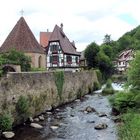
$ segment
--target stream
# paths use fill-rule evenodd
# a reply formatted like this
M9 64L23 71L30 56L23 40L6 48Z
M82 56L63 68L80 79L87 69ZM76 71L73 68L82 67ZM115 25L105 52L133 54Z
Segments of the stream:
M116 131L115 124L111 119L111 114L110 116L111 108L109 104L107 96L103 96L99 93L92 93L94 94L89 94L84 96L82 99L78 99L71 103L62 106L55 109L51 112L47 112L44 114L45 120L46 121L43 121L37 122L43 126L43 129L39 129L33 128L28 125L25 125L15 128L14 133L15 131L15 137L11 139L14 140L65 140L113 140L117 140L117 135ZM101 123L105 123L108 127L106 129L98 130L97 130L93 127ZM87 106L93 107L96 111L97 112L94 112L88 113L84 111ZM106 114L106 116L102 117L98 117L101 112ZM0 139L4 140L4 138Z

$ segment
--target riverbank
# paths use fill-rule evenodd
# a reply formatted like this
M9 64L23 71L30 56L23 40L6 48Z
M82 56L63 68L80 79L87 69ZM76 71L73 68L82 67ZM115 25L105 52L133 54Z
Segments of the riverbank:
M115 125L111 118L112 118L110 114L111 110L110 104L109 104L107 96L102 96L99 94L94 94L90 95L85 95L83 98L75 100L75 101L69 104L67 104L58 108L57 108L51 112L46 112L44 116L45 117L45 121L39 122L43 127L43 129L36 129L31 127L27 124L23 126L16 129L15 130L15 137L11 140L32 140L30 139L37 140L64 140L62 139L71 140L117 140L117 136L116 129ZM107 128L100 130L96 130L95 127L96 125L103 123L107 125ZM90 106L96 110L96 112L91 112L89 113L83 110ZM103 113L105 114L101 117L99 114Z
M140 132L139 134L140 126L140 102L139 104L140 95L139 91L135 90L128 90L126 91L122 91L115 94L110 98L110 101L112 105L114 111L113 112L117 119L116 120L118 123L119 124L117 128L118 128L118 134L119 140L140 140Z

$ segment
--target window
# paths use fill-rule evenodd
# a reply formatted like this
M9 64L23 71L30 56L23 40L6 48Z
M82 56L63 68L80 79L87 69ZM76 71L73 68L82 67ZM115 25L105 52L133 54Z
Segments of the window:
M50 48L51 52L58 52L59 48L58 45L51 45Z
M72 58L69 54L67 57L67 62L68 64L72 64Z
M59 63L59 56L50 56L50 63L57 64Z
M78 57L76 57L75 60L78 65Z
M39 56L38 61L38 67L41 68L42 66L42 58L43 57Z
M119 65L121 65L121 62L119 62Z

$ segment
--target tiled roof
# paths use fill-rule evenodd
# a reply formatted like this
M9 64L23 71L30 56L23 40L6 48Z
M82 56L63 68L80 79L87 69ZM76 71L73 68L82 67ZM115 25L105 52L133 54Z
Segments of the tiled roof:
M8 52L13 48L14 48L18 51L20 51L28 53L44 53L44 50L37 41L29 27L26 22L24 18L22 16L17 23L9 34L8 36L0 48L0 52Z
M80 55L80 53L78 52L76 52L76 48L73 43L71 43L61 28L57 25L56 25L50 37L49 42L55 41L59 41L61 47L64 53L71 54Z
M44 46L42 47L47 47L48 45L49 39L52 32L40 32L40 45Z

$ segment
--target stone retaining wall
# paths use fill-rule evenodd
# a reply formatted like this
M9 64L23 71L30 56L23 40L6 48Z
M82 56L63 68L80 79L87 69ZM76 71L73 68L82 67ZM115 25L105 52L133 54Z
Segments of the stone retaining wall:
M56 86L55 73L51 72L45 73L9 73L8 72L7 77L3 77L0 81L0 113L3 113L4 111L9 112L11 113L16 123L20 122L22 118L20 118L17 112L16 107L18 100L20 96L23 96L27 98L29 102L29 108L28 113L29 116L33 116L37 115L51 107L56 107L65 103L70 102L74 100L78 97L83 95L89 92L93 89L94 85L94 82L98 82L95 71L84 71L82 72L74 72L76 73L68 72L64 72L64 82L62 91L61 96L58 94L58 87Z

